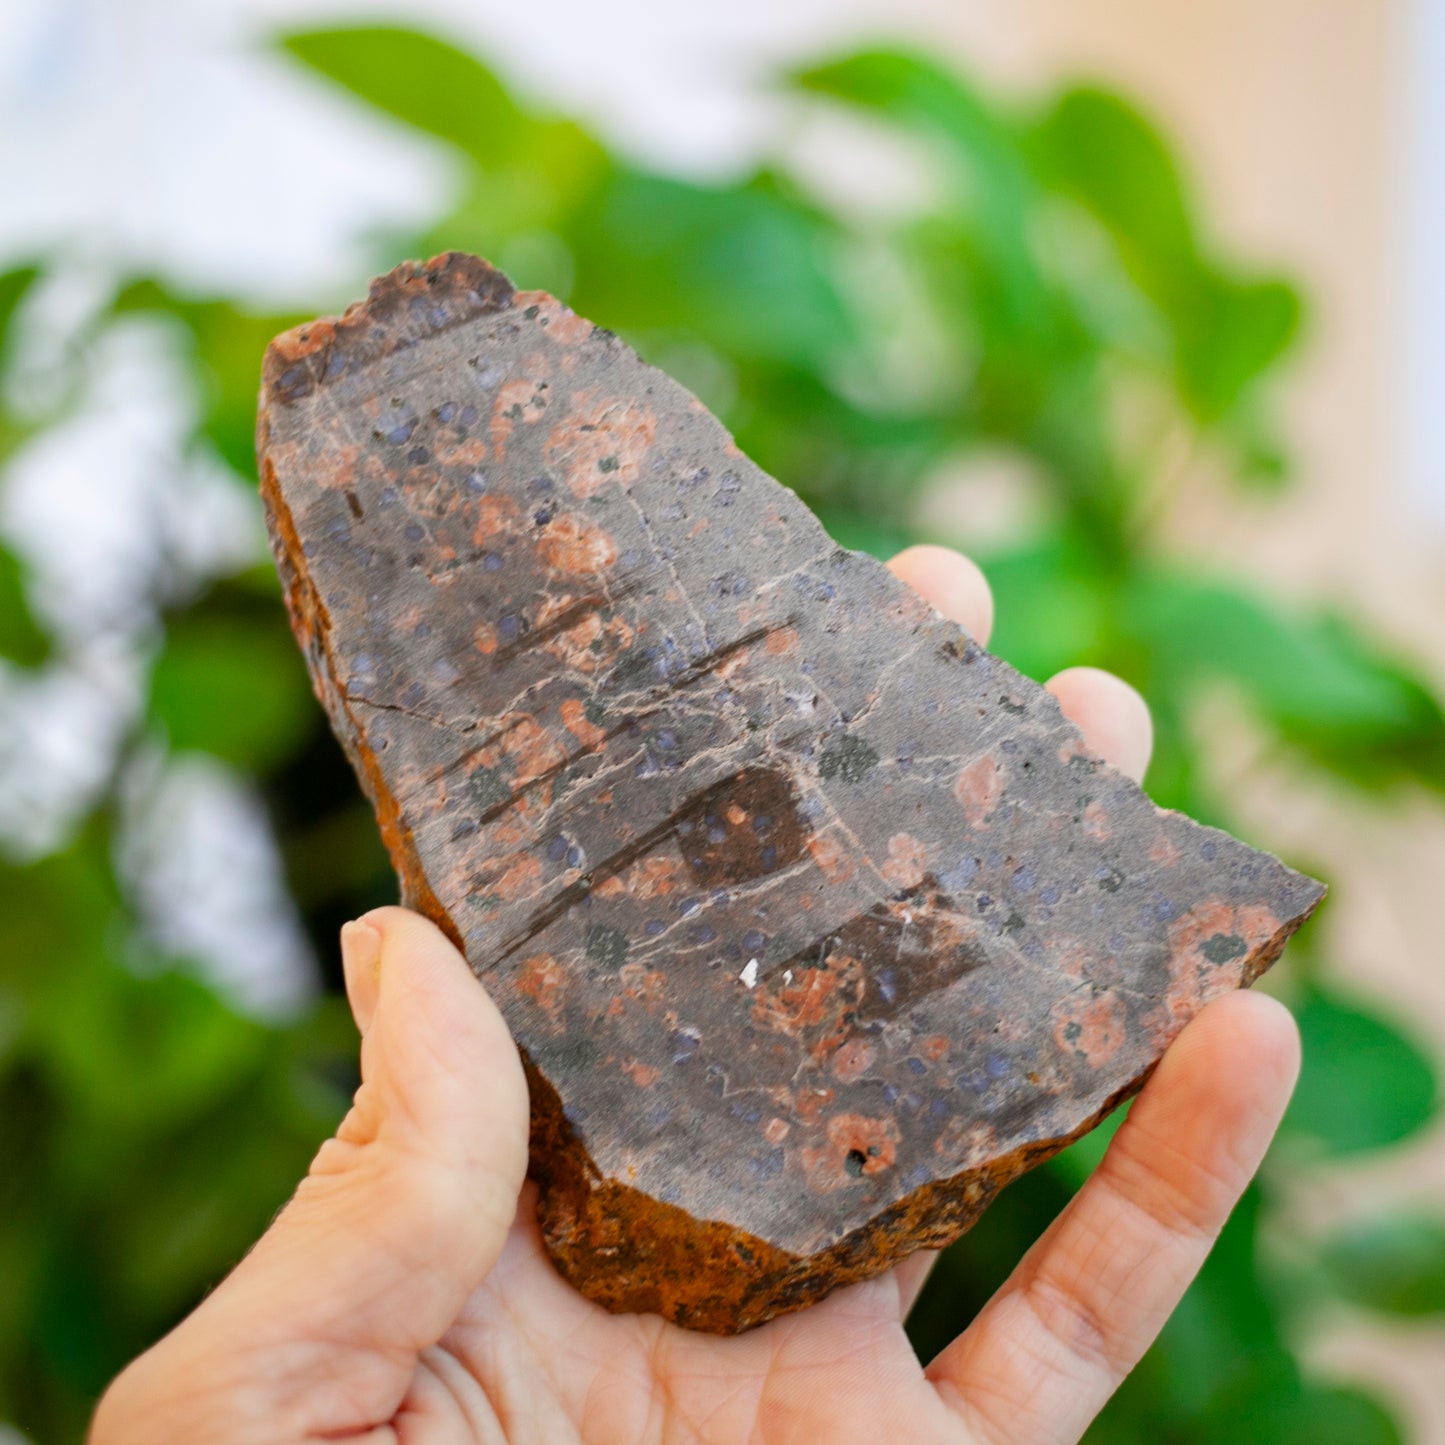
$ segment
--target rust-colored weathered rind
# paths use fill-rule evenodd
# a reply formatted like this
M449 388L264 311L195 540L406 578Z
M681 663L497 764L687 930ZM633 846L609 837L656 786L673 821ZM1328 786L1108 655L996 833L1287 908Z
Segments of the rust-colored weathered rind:
M543 1231L557 1265L583 1292L613 1309L652 1310L697 1329L739 1331L959 1235L1004 1184L1088 1129L1140 1084L1182 1025L1211 997L1254 980L1320 899L1321 887L1219 832L1155 808L1135 785L1091 757L1047 693L977 647L873 560L835 548L798 500L751 465L694 397L545 294L521 294L481 260L451 254L378 280L367 302L279 337L267 354L258 448L273 546L317 690L375 805L406 896L454 937L505 1013L528 1062Z

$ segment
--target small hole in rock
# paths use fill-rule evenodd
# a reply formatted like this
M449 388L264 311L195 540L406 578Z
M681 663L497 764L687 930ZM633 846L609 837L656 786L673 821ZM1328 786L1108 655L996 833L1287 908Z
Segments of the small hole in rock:
M857 1177L862 1175L866 1162L866 1156L861 1150L853 1149L848 1152L844 1161L845 1169L850 1176Z

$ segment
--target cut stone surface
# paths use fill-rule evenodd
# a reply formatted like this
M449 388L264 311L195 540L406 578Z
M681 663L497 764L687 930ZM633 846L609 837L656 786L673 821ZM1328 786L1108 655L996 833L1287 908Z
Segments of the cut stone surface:
M681 1324L725 1333L747 1328L960 1235L1003 1185L1092 1127L1139 1084L1199 1007L1260 974L1323 895L1321 886L1221 833L1156 808L1137 786L1090 755L1049 694L984 651L871 558L836 548L801 502L752 464L699 402L609 334L470 256L446 255L375 281L368 301L279 337L266 356L258 450L273 547L316 689L376 808L405 896L455 939L504 1012L528 1063L541 1225L556 1266L585 1294L614 1310L656 1311Z

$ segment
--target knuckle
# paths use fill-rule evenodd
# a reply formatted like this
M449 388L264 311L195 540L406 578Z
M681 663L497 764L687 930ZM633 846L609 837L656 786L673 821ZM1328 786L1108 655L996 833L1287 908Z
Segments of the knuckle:
M1111 1375L1122 1375L1127 1366L1120 1361L1118 1345L1104 1318L1088 1295L1067 1288L1047 1274L1035 1276L1022 1290L1023 1303L1044 1333L1087 1371L1105 1371Z
M1164 1137L1153 1135L1132 1140L1133 1147L1119 1152L1117 1158L1106 1160L1110 1190L1146 1217L1162 1232L1199 1242L1212 1239L1241 1190L1234 1178Z

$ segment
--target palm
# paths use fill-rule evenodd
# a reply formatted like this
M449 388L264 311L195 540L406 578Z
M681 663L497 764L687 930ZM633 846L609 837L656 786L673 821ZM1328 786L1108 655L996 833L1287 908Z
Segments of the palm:
M585 1440L590 1442L827 1440L831 1442L876 1441L893 1429L912 1442L939 1438L949 1429L948 1413L926 1378L903 1330L907 1285L896 1271L839 1292L815 1309L784 1317L740 1337L722 1338L685 1331L655 1316L612 1315L583 1298L557 1275L543 1250L530 1188L524 1194L502 1258L436 1348L425 1356L396 1425L398 1441L442 1445L502 1439Z

